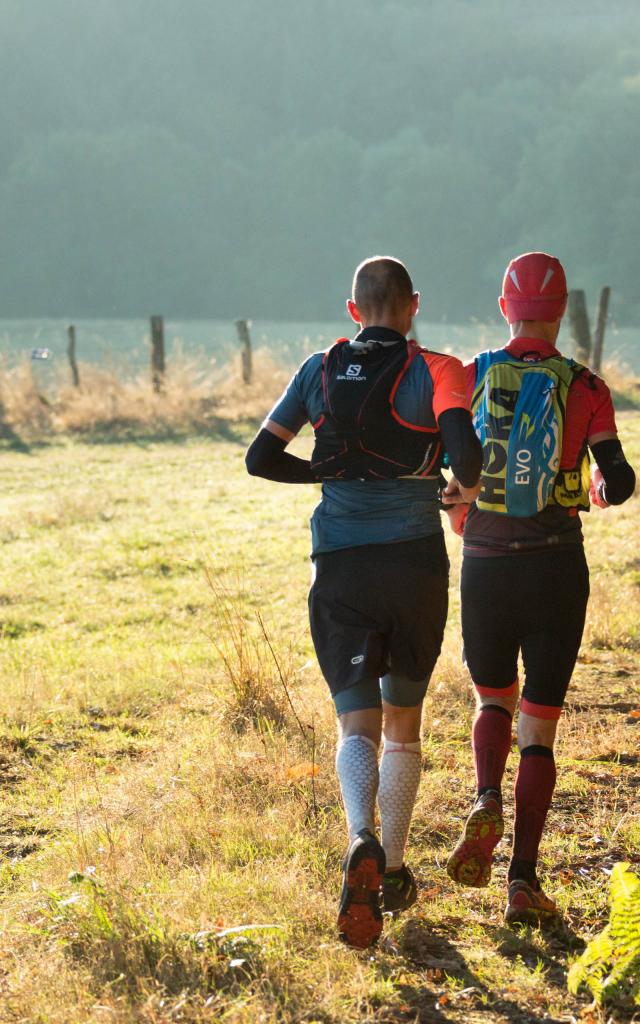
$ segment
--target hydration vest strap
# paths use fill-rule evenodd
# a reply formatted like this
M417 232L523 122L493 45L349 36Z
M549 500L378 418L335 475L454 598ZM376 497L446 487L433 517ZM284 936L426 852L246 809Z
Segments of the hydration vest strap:
M326 369L326 362L329 354L335 346L340 344L349 343L350 339L345 337L336 340L333 346L332 346L324 352L322 360L322 375L321 380L323 396L326 408L331 411L328 392ZM316 425L321 426L325 418L323 414ZM316 424L313 425L315 430Z
M389 402L392 409L394 404L395 396L401 380L407 371L410 365L418 352L418 348L410 341L407 346L407 358L399 372L389 394Z
M438 433L438 426L426 427L410 423L402 418L395 409L395 397L401 381L407 372L414 358L425 350L419 346L415 340L410 339L408 343L408 357L397 376L389 395L389 402L391 409L392 416L401 426L414 431L426 433Z
M413 431L425 433L439 433L439 428L437 425L433 427L425 427L410 423L402 418L392 405L391 411L392 415L397 422L402 426Z

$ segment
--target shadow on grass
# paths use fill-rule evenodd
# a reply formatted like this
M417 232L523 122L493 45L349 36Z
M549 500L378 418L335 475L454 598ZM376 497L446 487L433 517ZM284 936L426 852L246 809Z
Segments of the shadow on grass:
M31 445L23 439L14 431L12 427L4 422L0 421L0 449L18 451L27 454L31 453Z
M145 428L137 424L125 424L98 426L89 432L77 431L50 435L26 440L5 424L0 424L0 450L13 451L29 454L70 441L88 445L103 446L135 445L142 447L160 443L183 444L200 439L224 442L245 446L259 427L261 420L249 420L232 421L221 418L206 424L175 428L168 425L156 424Z
M0 825L0 851L3 858L9 858L17 860L22 860L34 853L39 852L42 848L44 840L49 840L60 835L61 830L53 828L42 828L28 822L21 824L13 822Z
M436 1021L450 1024L483 1014L497 1014L513 1024L526 1024L540 1020L540 1007L533 1008L530 1004L531 994L523 991L522 1000L490 987L467 962L463 953L453 940L443 933L443 928L413 919L406 923L399 940L401 952L417 969L424 972L425 984L405 984L397 987L402 999L418 1024L431 1024ZM506 927L486 925L485 930L493 941L496 951L508 960L519 960L533 971L544 968L546 984L562 990L566 996L566 967L562 959L568 951L583 947L583 941L564 923L544 932L544 945L540 941L541 933L525 927L514 930ZM567 1016L557 1018L550 1015L544 1018L550 1024L561 1024Z
M228 442L243 445L247 444L252 431L257 430L258 424L248 421L231 421L220 419L205 425L200 425L187 428L175 428L161 426L148 430L128 428L115 432L107 428L103 430L98 429L88 434L80 433L66 436L86 444L105 445L137 444L142 446L157 443L185 444L194 439L204 439Z

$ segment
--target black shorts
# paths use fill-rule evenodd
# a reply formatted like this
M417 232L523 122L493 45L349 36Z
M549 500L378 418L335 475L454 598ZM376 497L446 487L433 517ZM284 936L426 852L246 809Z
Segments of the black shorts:
M536 706L530 713L549 718L557 717L552 711L562 707L581 643L589 591L589 575L582 545L570 545L547 552L496 557L463 557L461 595L461 617L465 657L474 683L480 692L510 688L517 676L518 653L522 653L525 676L521 707Z
M428 680L440 653L448 607L448 560L443 534L405 542L349 548L318 555L315 561L316 575L309 594L309 608L311 632L320 667L333 695L367 679L379 679L390 671L411 680Z

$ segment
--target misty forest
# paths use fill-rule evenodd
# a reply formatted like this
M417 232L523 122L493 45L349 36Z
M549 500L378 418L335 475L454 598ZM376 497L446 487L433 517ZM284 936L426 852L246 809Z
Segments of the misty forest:
M0 316L136 316L156 308L178 317L333 318L342 305L354 265L365 255L384 250L408 261L431 320L496 317L495 297L502 269L513 252L542 247L561 256L576 287L614 286L617 322L634 325L640 317L640 282L635 268L640 221L638 153L640 149L640 13L634 0L536 3L534 20L529 3L492 0L297 0L213 2L209 0L93 0L0 0L3 59L0 65Z

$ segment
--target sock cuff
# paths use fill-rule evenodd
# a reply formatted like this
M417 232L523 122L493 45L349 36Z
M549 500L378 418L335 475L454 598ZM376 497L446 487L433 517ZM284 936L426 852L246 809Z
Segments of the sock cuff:
M526 747L521 750L520 753L521 758L533 756L540 756L554 761L554 752L552 748L542 745L534 744Z
M357 734L353 734L348 736L341 741L337 749L337 753L348 743L356 741L362 742L371 747L372 750L377 754L378 749L377 745L373 740L366 736Z
M500 786L492 785L487 785L478 788L477 793L478 796L482 796L488 793L496 794L496 798L498 802L502 803L502 795Z
M402 743L397 741L390 740L385 737L383 744L383 751L385 754L392 753L404 753L417 755L421 755L421 742L419 741Z
M501 706L492 704L484 704L479 708L478 715L489 711L501 713L504 717L505 716L511 721L513 717L513 714L505 708Z

